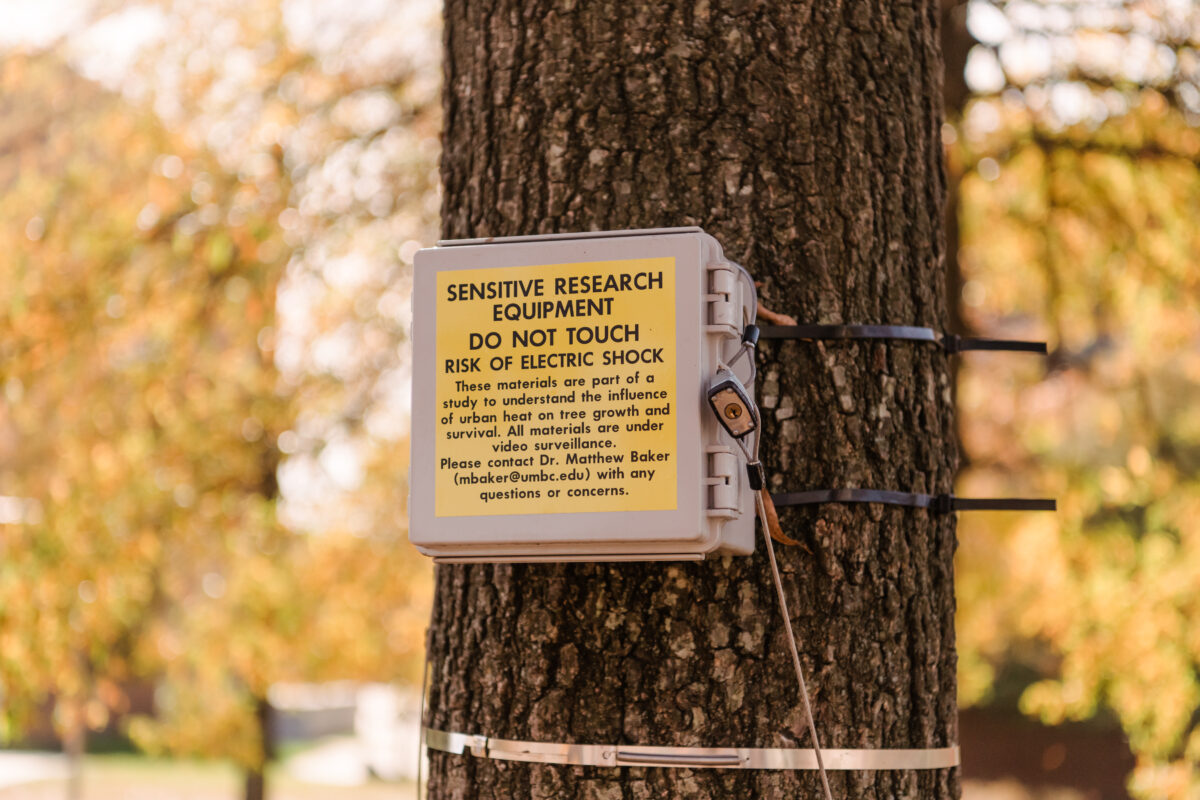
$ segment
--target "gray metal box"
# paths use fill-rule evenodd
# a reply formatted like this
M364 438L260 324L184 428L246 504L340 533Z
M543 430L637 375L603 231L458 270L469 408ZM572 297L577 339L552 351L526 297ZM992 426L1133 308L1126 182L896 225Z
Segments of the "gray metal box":
M584 561L701 559L710 552L752 553L755 509L740 452L713 418L704 396L716 369L737 351L745 319L752 313L753 293L726 259L718 242L698 228L663 229L447 241L415 254L413 296L413 371L410 538L420 551L442 561Z

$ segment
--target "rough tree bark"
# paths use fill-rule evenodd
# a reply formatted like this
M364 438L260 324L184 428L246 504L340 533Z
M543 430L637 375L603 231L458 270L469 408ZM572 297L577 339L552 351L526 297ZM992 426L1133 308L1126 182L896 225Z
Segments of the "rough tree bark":
M765 303L807 321L912 324L941 328L945 321L941 81L937 0L781 3L744 0L447 1L445 15L444 234L446 238L698 224L763 281ZM809 746L761 542L755 556L676 564L486 565L439 567L431 645L430 722L437 728L536 741L695 746ZM939 747L956 741L952 517L893 507L831 505L784 512L784 526L812 549L780 554L823 742L828 747ZM947 360L936 348L918 343L763 344L759 391L764 413L764 459L774 489L862 486L937 493L950 490L957 460ZM817 796L815 774L720 770L568 768L432 753L432 798L695 798ZM832 785L840 798L957 797L957 770L835 774Z

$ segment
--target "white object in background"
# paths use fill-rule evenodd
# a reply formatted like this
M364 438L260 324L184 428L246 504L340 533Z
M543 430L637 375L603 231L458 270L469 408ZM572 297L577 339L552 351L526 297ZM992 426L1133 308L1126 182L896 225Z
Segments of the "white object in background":
M416 780L416 758L412 755L418 752L420 739L419 709L420 697L416 690L402 690L390 684L365 684L359 689L355 722L355 733L365 764L375 776L387 781Z

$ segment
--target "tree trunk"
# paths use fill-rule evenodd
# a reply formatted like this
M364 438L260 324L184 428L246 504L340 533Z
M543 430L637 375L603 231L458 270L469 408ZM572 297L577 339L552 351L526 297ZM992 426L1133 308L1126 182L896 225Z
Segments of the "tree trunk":
M940 330L945 323L941 81L937 1L783 3L730 0L446 2L443 233L447 238L700 224L761 280L766 304L806 321L927 325ZM431 646L430 721L435 728L520 740L691 746L810 747L762 545L753 556L685 563L452 566L439 568ZM784 527L813 551L787 549L781 560L823 745L836 748L936 748L956 742L952 517L896 507L827 505L783 512ZM763 343L759 357L765 464L774 490L856 486L936 493L951 490L957 456L946 358L925 343ZM430 798L696 798L818 796L815 773L655 768L570 768L431 753ZM939 800L958 796L957 770L856 772L830 775L838 797Z
M262 761L254 767L245 769L243 800L265 800L267 795L265 774L267 766L275 757L274 729L272 717L273 709L268 700L260 697L255 700L255 716L259 732L262 750Z
M244 800L262 800L266 797L265 788L265 765L260 765L253 768L246 768L244 775L244 789L243 794Z
M72 713L72 721L63 738L63 751L66 757L68 773L64 797L68 800L83 800L83 769L87 746L88 729L84 719L83 702L74 705Z

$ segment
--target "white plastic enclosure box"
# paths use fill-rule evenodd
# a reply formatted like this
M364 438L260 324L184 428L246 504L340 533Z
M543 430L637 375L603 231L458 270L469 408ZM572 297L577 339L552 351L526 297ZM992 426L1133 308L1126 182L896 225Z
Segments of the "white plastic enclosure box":
M713 418L704 395L715 372L738 351L745 322L753 312L754 294L714 238L692 227L446 241L417 253L414 262L410 539L421 552L445 562L533 561L699 560L709 553L747 554L753 551L755 506L741 453Z

